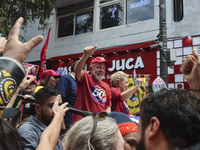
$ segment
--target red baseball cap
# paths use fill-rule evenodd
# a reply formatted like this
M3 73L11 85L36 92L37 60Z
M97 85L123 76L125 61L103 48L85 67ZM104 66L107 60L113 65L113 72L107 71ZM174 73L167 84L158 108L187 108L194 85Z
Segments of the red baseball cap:
M112 64L110 60L106 60L102 57L97 57L95 58L91 61L90 66L94 63L98 63L105 62L107 67L108 68L109 68L113 65Z
M49 70L45 70L41 75L42 78L41 79L45 78L47 76L52 76L61 77L61 75L54 72L56 71L50 69Z
M34 77L33 75L29 75L28 74L27 79L31 79L29 78ZM35 80L33 81L36 85L37 83L37 79L35 77Z

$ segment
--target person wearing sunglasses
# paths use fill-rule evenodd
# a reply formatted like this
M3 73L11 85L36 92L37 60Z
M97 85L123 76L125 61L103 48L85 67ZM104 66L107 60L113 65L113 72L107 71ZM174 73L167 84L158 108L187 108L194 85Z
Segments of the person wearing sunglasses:
M65 139L64 146L64 150L124 150L124 141L116 123L114 119L109 117L105 117L108 115L107 114L106 112L101 112L103 113L93 113L93 114L82 119L75 123L67 133Z
M76 109L88 111L93 112L97 112L99 113L105 111L109 113L110 111L111 113L111 92L110 88L108 84L101 80L105 77L105 73L108 68L112 66L111 61L107 60L106 60L102 57L97 57L91 60L89 67L90 74L82 70L84 67L89 57L92 56L95 51L97 47L97 45L93 46L95 47L89 46L85 47L84 49L84 53L80 59L75 66L74 70L77 82L77 88L75 101L74 108ZM81 119L82 117L83 116L72 114L72 124Z
M41 74L41 78L42 77L40 82L40 86L36 87L35 91L33 92L35 93L40 89L46 86L55 87L58 81L58 77L59 79L61 76L61 75L56 73L54 70L50 69L46 70Z
M136 149L141 150L147 150L151 149L156 150L174 150L177 148L184 149L189 147L199 142L200 140L200 102L193 93L186 90L178 89L167 89L163 88L159 93L153 94L149 94L141 101L139 106L141 111L140 112L140 120L138 125L138 129L136 141Z

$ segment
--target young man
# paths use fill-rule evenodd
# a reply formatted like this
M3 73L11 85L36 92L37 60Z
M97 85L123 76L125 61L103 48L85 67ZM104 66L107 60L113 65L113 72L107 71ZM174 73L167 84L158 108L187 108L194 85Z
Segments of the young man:
M101 111L111 112L111 91L109 85L102 81L102 80L105 75L105 72L107 68L111 67L111 62L108 60L106 60L102 57L97 57L92 60L89 66L90 75L82 70L85 65L88 58L93 54L97 47L97 45L93 46L95 47L89 46L85 48L84 49L84 53L80 60L77 63L74 70L77 81L77 89L74 108L81 110L93 112L103 112ZM81 116L73 114L72 117L72 124L82 118Z
M149 149L158 150L173 150L177 148L187 148L199 142L200 140L200 130L199 126L200 122L200 101L196 98L194 94L190 93L189 91L176 89L162 89L161 92L154 95L148 95L141 101L140 106L141 111L140 115L140 119L138 127L138 131L136 141L136 149L141 150L151 150Z
M35 117L31 116L30 121L26 123L21 126L18 130L19 134L25 139L23 141L26 146L28 150L32 149L36 149L39 143L40 137L42 133L51 122L54 116L54 114L52 108L56 100L59 99L59 104L62 104L62 99L59 91L52 87L46 86L38 91L35 95L36 104L35 105L36 115ZM55 149L56 150L62 150L63 148L60 140L59 139Z

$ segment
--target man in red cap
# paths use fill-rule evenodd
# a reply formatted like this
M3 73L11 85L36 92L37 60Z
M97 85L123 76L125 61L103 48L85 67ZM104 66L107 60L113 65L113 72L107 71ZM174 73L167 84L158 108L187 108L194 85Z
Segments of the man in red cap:
M74 108L81 110L93 112L101 112L105 111L107 112L111 112L111 91L109 85L102 81L103 77L105 76L105 72L107 68L111 67L111 62L108 60L106 60L102 57L97 57L92 60L89 66L89 68L90 74L89 74L81 69L85 66L85 65L88 58L93 54L97 47L97 45L93 46L95 47L89 46L88 46L84 49L84 53L80 60L77 63L74 69L77 82L77 89ZM81 119L82 117L78 115L72 114L72 124Z

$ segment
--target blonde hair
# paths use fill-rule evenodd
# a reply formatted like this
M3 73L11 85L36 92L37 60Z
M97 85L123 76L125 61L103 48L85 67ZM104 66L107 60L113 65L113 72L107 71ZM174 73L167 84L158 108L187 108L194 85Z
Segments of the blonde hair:
M109 117L105 117L105 119L98 119L97 126L95 131L93 137L91 137L92 130L93 128L94 120L92 116L88 116L84 118L75 123L67 133L65 139L65 144L63 149L66 150L89 150L93 149L98 150L115 150L119 138L118 133L118 127L114 119Z
M111 75L111 78L110 82L112 87L116 87L118 82L118 81L122 82L126 76L127 79L128 77L130 76L122 71L117 71L119 72L115 72L115 73Z

